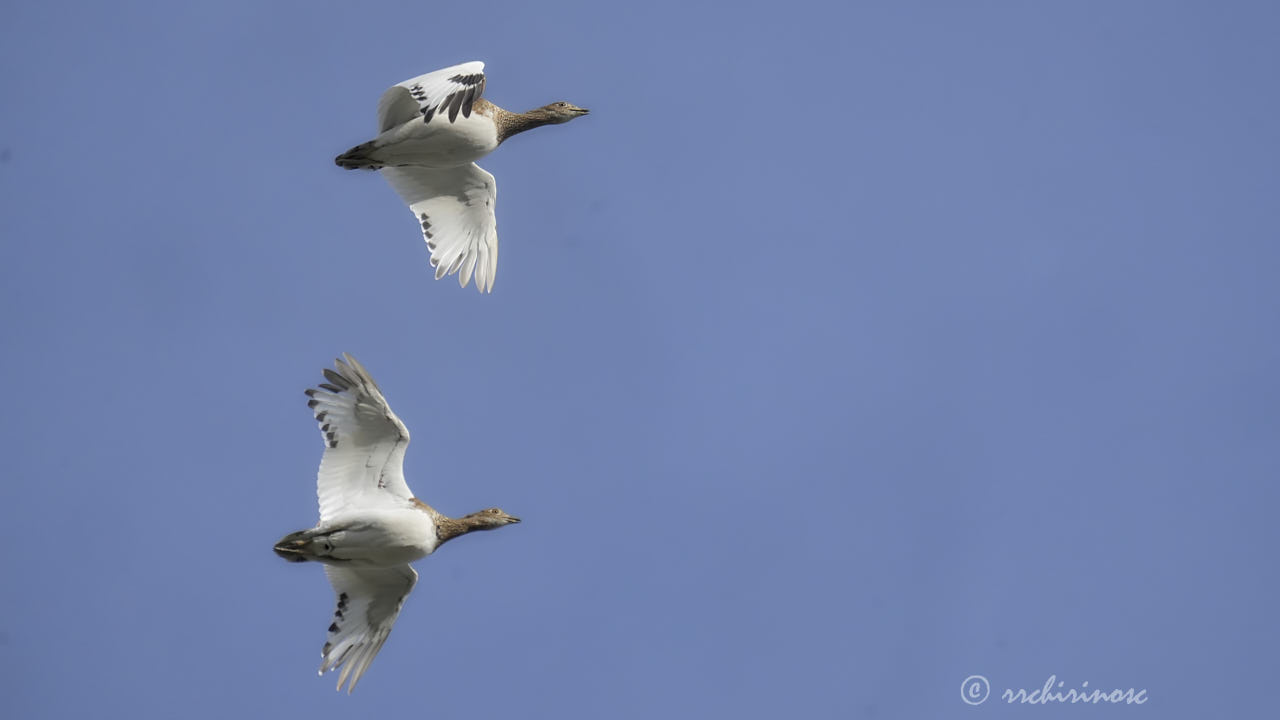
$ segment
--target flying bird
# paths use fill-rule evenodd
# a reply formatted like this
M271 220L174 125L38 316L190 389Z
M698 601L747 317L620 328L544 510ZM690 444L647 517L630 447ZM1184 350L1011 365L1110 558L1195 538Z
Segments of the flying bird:
M521 113L509 112L482 98L486 82L483 62L473 61L428 73L403 82L387 90L378 102L378 137L354 147L334 159L343 168L379 170L412 211L427 241L436 279L457 272L460 285L466 287L474 271L478 291L491 292L495 278L498 249L495 213L496 187L494 177L474 163L513 135L544 125L565 123L590 111L562 101Z
M326 446L317 477L320 521L314 528L288 534L274 546L275 553L292 562L316 561L322 563L337 597L337 606L322 652L321 674L341 667L336 689L352 691L381 648L419 575L408 564L429 555L448 540L476 530L490 530L521 521L496 507L455 518L445 516L412 494L401 470L410 435L406 427L395 414L367 370L353 357L346 354L335 362L336 370L323 370L327 382L306 391Z

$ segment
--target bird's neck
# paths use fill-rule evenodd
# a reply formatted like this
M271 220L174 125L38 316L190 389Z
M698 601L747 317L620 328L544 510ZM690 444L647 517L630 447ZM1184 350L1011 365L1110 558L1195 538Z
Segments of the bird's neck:
M541 107L521 113L515 113L503 110L498 113L499 143L514 135L550 123L550 117Z
M438 545L454 538L482 528L483 524L483 518L475 514L457 518L450 518L439 514L435 519L435 523Z

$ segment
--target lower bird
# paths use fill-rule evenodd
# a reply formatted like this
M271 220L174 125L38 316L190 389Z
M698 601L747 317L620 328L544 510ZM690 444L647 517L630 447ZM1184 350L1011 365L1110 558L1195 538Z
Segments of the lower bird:
M495 215L496 187L494 177L474 163L513 135L547 124L561 124L590 112L562 100L521 113L510 112L482 98L486 82L483 62L472 61L428 73L397 84L383 94L378 105L378 135L373 140L357 145L334 159L343 168L380 170L419 222L430 251L436 279L457 272L461 286L465 288L474 272L478 291L491 292L495 278L498 246Z
M352 691L384 643L419 575L408 564L429 555L448 540L476 530L490 530L521 521L496 507L455 518L447 517L413 495L404 479L402 465L410 435L366 369L352 356L345 354L334 370L324 369L325 382L306 392L326 445L317 479L320 520L316 527L284 536L273 548L278 555L292 562L316 561L322 563L337 596L337 606L323 649L320 673L341 668L336 689Z

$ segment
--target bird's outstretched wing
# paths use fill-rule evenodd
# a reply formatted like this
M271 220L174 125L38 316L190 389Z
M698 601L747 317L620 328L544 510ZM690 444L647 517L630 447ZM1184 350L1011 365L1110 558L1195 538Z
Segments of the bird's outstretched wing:
M474 271L477 289L483 293L491 292L496 274L498 243L495 212L496 200L496 182L491 174L473 163L453 168L393 167L382 168L382 173L414 214L420 225L430 251L436 279L458 272L460 286L466 287Z
M472 61L428 73L400 83L387 90L380 99L378 107L379 133L418 118L426 124L436 117L442 120L447 116L448 122L454 122L459 114L469 118L475 100L481 98L485 85L484 62Z
M405 600L416 583L418 575L408 564L398 566L374 568L325 565L325 571L337 597L337 608L322 652L323 658L320 674L342 667L336 688L341 691L345 682L350 694L386 640Z
M408 430L391 409L382 393L365 368L350 355L346 354L335 362L336 370L324 369L327 382L306 391L326 444L317 479L320 518L322 525L344 509L400 505L414 497L403 477L403 457L410 439Z

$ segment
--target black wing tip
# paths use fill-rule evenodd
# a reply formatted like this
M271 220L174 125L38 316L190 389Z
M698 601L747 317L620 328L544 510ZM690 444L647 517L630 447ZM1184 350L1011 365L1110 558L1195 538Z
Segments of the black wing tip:
M357 382L366 390L371 389L381 392L367 368L354 357L348 353L344 353L344 357Z
M455 122L461 108L465 95L465 91L458 91L450 95L441 106L442 110L445 103L449 106L448 114L450 123Z
M449 81L462 85L470 87L483 84L485 80L485 73L472 73L467 75L459 74L449 77Z

